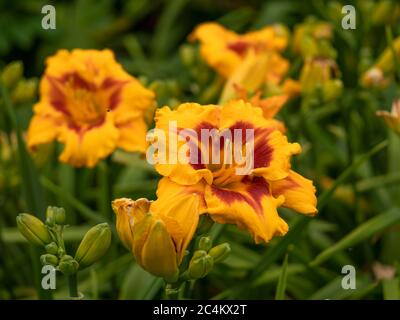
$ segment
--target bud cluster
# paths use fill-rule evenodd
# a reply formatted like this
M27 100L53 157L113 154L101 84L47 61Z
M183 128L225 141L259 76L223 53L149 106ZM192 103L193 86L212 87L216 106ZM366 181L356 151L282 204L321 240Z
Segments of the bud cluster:
M0 81L11 93L11 99L14 104L18 104L30 101L35 97L37 88L37 79L33 78L29 79L25 79L23 76L23 64L19 61L13 61L4 67L4 69L0 71Z
M66 276L70 276L98 261L106 252L110 246L111 238L111 230L107 223L101 223L91 228L85 235L79 245L74 257L67 254L63 237L63 232L66 225L66 214L64 208L52 207L48 207L46 213L46 220L43 222L35 216L25 213L19 214L16 219L17 225L20 232L31 244L45 248L45 253L41 255L40 260L43 265L51 265Z
M188 268L182 275L181 278L187 280L194 280L198 279L203 278L212 270L215 264L223 261L229 254L231 250L229 244L225 243L212 247L212 242L210 238L205 236L206 237L201 237L198 243L197 248L190 260Z

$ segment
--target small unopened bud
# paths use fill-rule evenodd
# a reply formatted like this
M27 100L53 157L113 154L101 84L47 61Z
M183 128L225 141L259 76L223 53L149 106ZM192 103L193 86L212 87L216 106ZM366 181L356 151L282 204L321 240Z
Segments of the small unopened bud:
M189 264L188 273L189 278L194 279L199 279L204 277L212 270L214 262L213 263L213 258L204 251L203 250L199 250L194 253L194 254Z
M105 254L109 247L111 242L111 232L110 228L107 223L103 223L97 225L93 227L86 233L79 246L75 255L75 259L77 260L79 264L81 269L91 265L98 260Z
M66 221L66 216L65 209L63 208L56 208L55 213L55 223L59 225L64 225Z
M45 246L45 248L46 252L53 255L57 255L58 253L59 248L57 244L54 242L52 242Z
M59 260L58 259L55 255L51 254L45 254L40 257L40 262L41 260L42 265L48 265L57 266Z
M51 227L54 226L55 222L55 207L49 206L46 211L46 221L45 221L47 225Z
M18 81L21 77L23 73L23 67L22 62L18 61L14 61L7 65L3 70L0 77L1 82L8 88L10 88L14 86Z
M196 55L195 50L192 45L182 45L179 51L181 60L185 65L190 66L195 62Z
M217 263L223 261L229 254L231 250L230 246L228 243L224 243L217 246L216 246L209 251L209 255L213 257L214 261L214 263Z
M59 271L60 271L65 275L71 275L77 272L79 268L79 264L73 257L68 255L64 255L61 259L58 267Z
M210 238L208 237L201 237L199 241L198 248L207 252L211 249L212 245L212 242Z
M12 93L12 99L14 103L21 103L26 102L31 100L35 97L37 85L37 80L35 79L21 79L17 84L17 85Z
M56 224L60 225L64 225L65 223L66 218L65 209L63 208L53 207L49 206L47 209L46 214L46 224L50 226L54 226Z
M23 213L18 215L16 219L18 228L22 235L30 242L35 245L44 246L52 241L51 237L46 227L43 222L34 216L26 213Z

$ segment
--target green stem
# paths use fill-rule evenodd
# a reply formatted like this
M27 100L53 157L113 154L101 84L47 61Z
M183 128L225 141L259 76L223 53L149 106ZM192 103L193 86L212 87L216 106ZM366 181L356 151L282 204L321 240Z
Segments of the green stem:
M78 292L77 279L77 273L74 273L74 274L67 276L69 291L70 298L75 299L80 297Z
M100 187L100 190L98 200L98 204L100 211L102 214L102 216L108 220L110 217L110 212L111 206L109 182L108 170L108 166L106 161L103 161L99 163L98 168L98 183Z

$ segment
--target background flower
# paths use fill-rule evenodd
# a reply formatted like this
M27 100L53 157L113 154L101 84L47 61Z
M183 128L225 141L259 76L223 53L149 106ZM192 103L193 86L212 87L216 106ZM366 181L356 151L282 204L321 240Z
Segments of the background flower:
M65 146L59 160L78 167L85 166L92 167L101 159L109 155L115 148L120 147L128 151L137 151L144 152L146 148L145 136L147 127L143 117L144 112L154 104L154 93L146 89L133 77L128 74L115 60L113 53L109 50L100 51L76 49L70 52L62 49L55 55L47 59L47 67L40 84L40 100L34 107L35 114L29 126L27 140L29 148L34 151L36 146L48 143L56 139Z

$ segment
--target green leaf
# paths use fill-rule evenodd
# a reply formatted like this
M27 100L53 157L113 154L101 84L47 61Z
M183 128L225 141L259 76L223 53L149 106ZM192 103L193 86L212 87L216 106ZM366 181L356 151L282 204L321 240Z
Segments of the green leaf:
M288 253L287 253L284 260L281 270L281 272L277 286L276 294L275 296L275 300L284 300L285 298L285 294L287 279L288 256Z
M383 230L400 222L400 208L394 208L385 213L379 215L371 219L359 226L346 236L334 245L324 251L317 256L310 264L312 266L316 266L324 262L330 258L335 254L345 249L356 245L368 239Z
M399 278L397 277L398 278L389 279L385 279L382 281L383 289L383 296L385 300L399 300L400 298L400 293Z
M138 264L135 264L130 267L124 278L119 299L123 300L136 299L152 299L159 291L163 283L163 280L152 275L141 268Z

